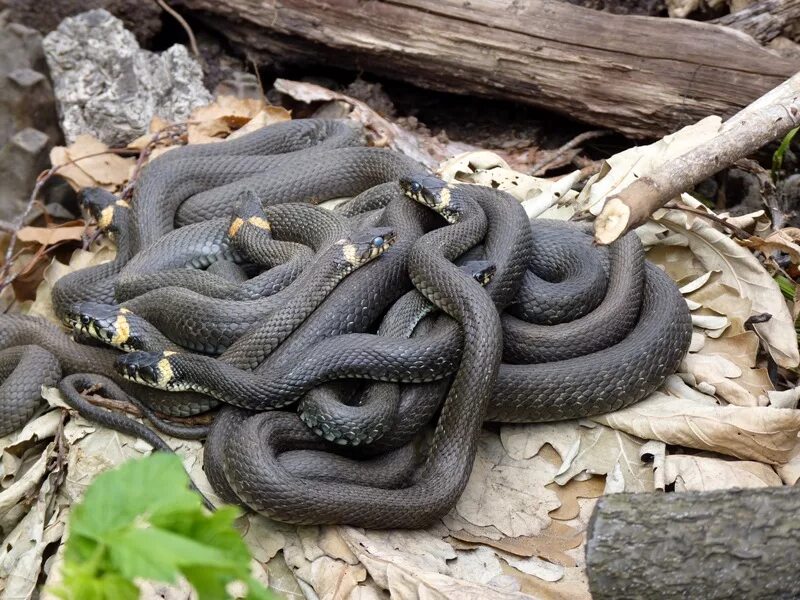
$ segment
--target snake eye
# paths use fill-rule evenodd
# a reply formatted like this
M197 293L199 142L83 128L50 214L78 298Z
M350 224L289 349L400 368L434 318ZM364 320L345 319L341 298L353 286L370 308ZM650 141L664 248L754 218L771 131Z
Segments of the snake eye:
M422 191L422 186L419 182L415 181L411 182L410 187L411 191L415 193L418 193Z
M80 315L80 323L86 326L90 325L91 321L90 317L87 315L84 314Z
M381 247L384 245L385 241L383 237L381 236L377 236L379 237L375 237L372 241L372 245L376 247Z

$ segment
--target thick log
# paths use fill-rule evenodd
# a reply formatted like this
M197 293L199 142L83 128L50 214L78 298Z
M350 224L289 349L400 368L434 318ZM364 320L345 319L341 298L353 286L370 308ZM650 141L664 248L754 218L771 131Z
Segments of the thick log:
M743 9L714 20L714 23L734 28L748 34L761 43L767 43L784 32L784 30L796 24L800 18L800 0L762 0Z
M586 552L589 587L594 600L635 598L641 600L690 598L717 599L727 598L750 599L797 598L800 594L800 493L793 487L700 492L639 494L612 494L599 499L590 521Z
M800 59L786 59L764 48L744 33L723 26L684 20L607 14L551 0L282 0L268 3L261 0L178 0L173 4L201 12L195 14L261 61L339 65L402 79L431 89L515 100L553 110L583 121L616 130L636 138L657 138L712 113L728 117L799 70Z

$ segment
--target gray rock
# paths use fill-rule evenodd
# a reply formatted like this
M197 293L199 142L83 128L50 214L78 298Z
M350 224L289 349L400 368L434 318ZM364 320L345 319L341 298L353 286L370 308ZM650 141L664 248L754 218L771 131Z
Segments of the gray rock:
M143 46L147 46L159 32L162 26L161 17L163 11L156 2L149 0L58 0L46 3L46 9L40 0L4 0L10 12L10 21L22 24L37 30L44 35L57 28L63 19L97 8L103 8L122 20L126 27L132 31Z
M48 155L50 144L49 137L41 131L27 127L14 135L3 147L0 151L0 178L4 184L0 188L0 219L10 221L16 218L21 213L25 206L38 174L49 166Z
M89 133L111 146L121 146L144 133L152 117L156 114L168 121L184 121L194 107L208 103L212 97L202 84L202 69L182 45L174 45L160 55L141 49L132 33L124 28L123 23L104 9L95 9L66 19L43 39L44 50L53 81L63 131L68 142L72 142L80 134Z
M46 66L41 45L41 37L36 31L17 24L0 25L0 148L17 132L26 128L38 128L50 138L52 143L59 141L60 136L52 89L45 74Z
M46 75L46 65L41 43L41 37L36 31L15 23L0 23L0 183L0 219L8 221L16 218L24 208L35 183L37 175L49 166L48 159L49 149L63 138L59 128L52 87Z

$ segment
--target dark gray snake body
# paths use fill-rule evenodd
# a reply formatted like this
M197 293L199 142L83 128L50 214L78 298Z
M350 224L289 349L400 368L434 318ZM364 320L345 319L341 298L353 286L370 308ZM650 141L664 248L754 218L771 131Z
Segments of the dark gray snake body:
M357 147L361 134L343 123L309 120L269 127L234 141L171 151L148 165L135 192L129 233L114 264L63 282L57 306L78 330L89 330L74 307L88 301L102 304L95 312L106 326L132 327L140 322L153 328L145 353L128 354L76 344L50 325L28 342L12 332L38 326L0 319L0 361L0 375L38 368L49 385L63 373L99 373L110 393L133 395L164 413L192 414L214 405L208 394L224 403L207 438L205 469L215 489L223 496L281 520L297 523L345 523L368 527L419 527L450 510L467 481L482 421L533 422L572 418L611 411L642 399L674 371L687 349L691 330L688 310L673 282L646 261L637 238L632 233L602 252L593 247L585 229L572 224L529 221L518 203L500 191L475 186L447 184L419 173L421 167L390 151ZM363 228L390 226L396 239L389 251L339 280L333 277L336 238ZM486 260L495 270L485 289L454 262ZM413 442L429 423L433 425L432 443L420 460ZM357 196L329 213L308 205L339 196ZM252 192L262 201L250 210L231 214L236 201ZM76 407L75 390L86 386L87 379L74 379L61 386ZM194 393L146 392L128 380ZM0 393L16 395L17 378L10 374ZM33 414L10 404L17 425ZM270 410L299 402L300 413ZM222 354L216 358L192 354L189 350ZM427 205L451 221L447 226ZM105 342L121 341L106 331Z

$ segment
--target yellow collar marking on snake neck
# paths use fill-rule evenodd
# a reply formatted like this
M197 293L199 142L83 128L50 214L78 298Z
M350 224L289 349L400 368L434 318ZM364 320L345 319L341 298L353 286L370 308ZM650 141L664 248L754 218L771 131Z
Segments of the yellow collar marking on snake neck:
M451 199L451 193L449 185L441 189L440 194L440 198L441 200L439 209L449 206Z
M130 208L130 206L128 202L124 200L117 200L114 205L124 208Z
M229 237L235 237L235 236L244 223L243 219L236 217L231 223L228 232Z
M130 326L124 315L118 315L115 320L115 332L112 338L111 343L115 346L119 347L127 341L130 335Z
M103 230L108 228L110 226L113 219L114 209L114 205L110 205L102 209L100 216L98 220L98 227Z
M166 357L176 354L174 351L165 351L161 353L165 356L158 363L158 384L161 386L166 386L173 378L173 371L168 359Z
M269 222L265 219L261 217L257 216L252 216L247 219L248 223L267 231L271 231L271 226Z
M356 245L351 243L346 243L342 245L342 251L346 261L350 264L354 266L358 264L359 260L358 249Z

